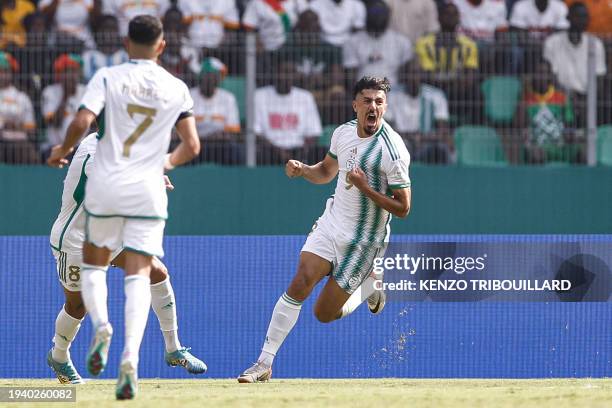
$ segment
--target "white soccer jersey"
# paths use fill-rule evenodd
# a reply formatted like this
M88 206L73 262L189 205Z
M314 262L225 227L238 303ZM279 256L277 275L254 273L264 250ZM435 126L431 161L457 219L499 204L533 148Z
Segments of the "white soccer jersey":
M72 159L63 183L62 203L60 212L51 230L50 241L51 246L58 251L69 253L80 253L82 248L85 236L84 230L85 224L85 218L82 205L85 193L85 184L90 173L91 168L96 151L97 141L96 135L94 132L82 140Z
M88 85L80 105L99 116L100 139L94 170L86 189L85 209L94 216L118 216L140 218L167 218L167 197L163 179L164 158L169 146L172 129L180 117L192 114L193 102L186 84L152 61L148 60L132 60L114 67L102 68L96 73Z
M377 205L347 181L347 175L354 167L359 167L367 174L369 183L376 191L386 194L395 189L409 188L411 184L409 173L410 155L400 136L385 121L375 135L365 138L359 138L357 131L357 121L353 120L338 127L332 135L329 155L338 160L339 170L338 179L332 204L328 206L322 221L331 223L334 230L340 233L345 242L366 243L373 245L383 245L388 239L391 214Z

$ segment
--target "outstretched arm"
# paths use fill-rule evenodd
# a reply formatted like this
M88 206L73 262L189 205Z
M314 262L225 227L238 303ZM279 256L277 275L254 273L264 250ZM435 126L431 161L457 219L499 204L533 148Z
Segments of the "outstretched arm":
M289 178L302 177L314 184L325 184L331 182L336 176L338 174L339 168L337 160L328 155L326 155L324 159L315 165L310 166L296 160L289 160L286 165L286 173Z
M66 137L61 145L57 145L52 148L51 154L47 161L48 166L61 168L69 162L64 158L72 152L74 146L89 129L96 118L96 115L91 111L83 107L76 115L70 124L66 132Z
M360 168L354 168L349 174L349 181L378 206L398 217L403 218L407 216L410 210L411 200L411 189L408 187L393 190L393 196L390 197L375 190L369 185L366 174Z

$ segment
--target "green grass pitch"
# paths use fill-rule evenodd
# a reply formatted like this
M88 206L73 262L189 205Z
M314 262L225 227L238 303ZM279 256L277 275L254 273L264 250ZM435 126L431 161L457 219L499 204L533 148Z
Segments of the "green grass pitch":
M169 407L173 408L208 407L365 407L386 408L397 407L476 408L481 407L508 408L512 407L597 408L612 407L612 379L555 379L539 380L422 379L275 379L265 384L239 384L234 380L172 380L144 379L140 382L140 393L135 401L119 402L114 400L114 381L106 380L91 381L77 388L77 403L0 403L1 407L35 407L48 406L52 408L69 407ZM58 383L52 380L0 379L0 386L54 386Z

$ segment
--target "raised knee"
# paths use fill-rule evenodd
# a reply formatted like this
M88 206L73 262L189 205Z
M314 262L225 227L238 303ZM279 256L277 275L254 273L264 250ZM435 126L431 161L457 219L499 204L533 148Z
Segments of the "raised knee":
M336 320L336 314L331 314L328 312L324 311L319 308L315 307L314 310L314 314L317 319L320 323L329 323L335 320Z
M152 284L161 282L165 280L168 276L169 274L168 270L162 262L158 261L157 262L153 262L151 268L151 282Z
M81 301L75 301L71 300L73 301L66 301L65 304L65 311L71 316L77 319L82 319L85 315L85 310L84 303Z

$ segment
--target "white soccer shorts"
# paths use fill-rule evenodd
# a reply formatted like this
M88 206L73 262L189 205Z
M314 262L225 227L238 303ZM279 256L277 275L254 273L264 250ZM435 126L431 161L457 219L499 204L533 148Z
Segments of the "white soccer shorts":
M81 292L81 281L80 276L82 260L82 251L74 250L69 252L59 251L52 249L52 251L56 261L56 267L58 278L62 286L67 290L73 292ZM112 253L111 260L117 257L123 250L123 248L119 248Z
M163 236L165 225L165 220L161 219L152 219L128 218L119 216L113 217L101 217L93 216L88 214L86 220L86 241L98 247L105 247L113 251L122 248L126 250L152 256L163 257L164 253L163 248Z
M333 267L331 276L343 290L351 295L371 273L375 258L384 256L386 245L381 246L367 243L358 243L349 241L342 237L338 232L326 219L325 213L314 225L301 251L313 253L332 263Z

